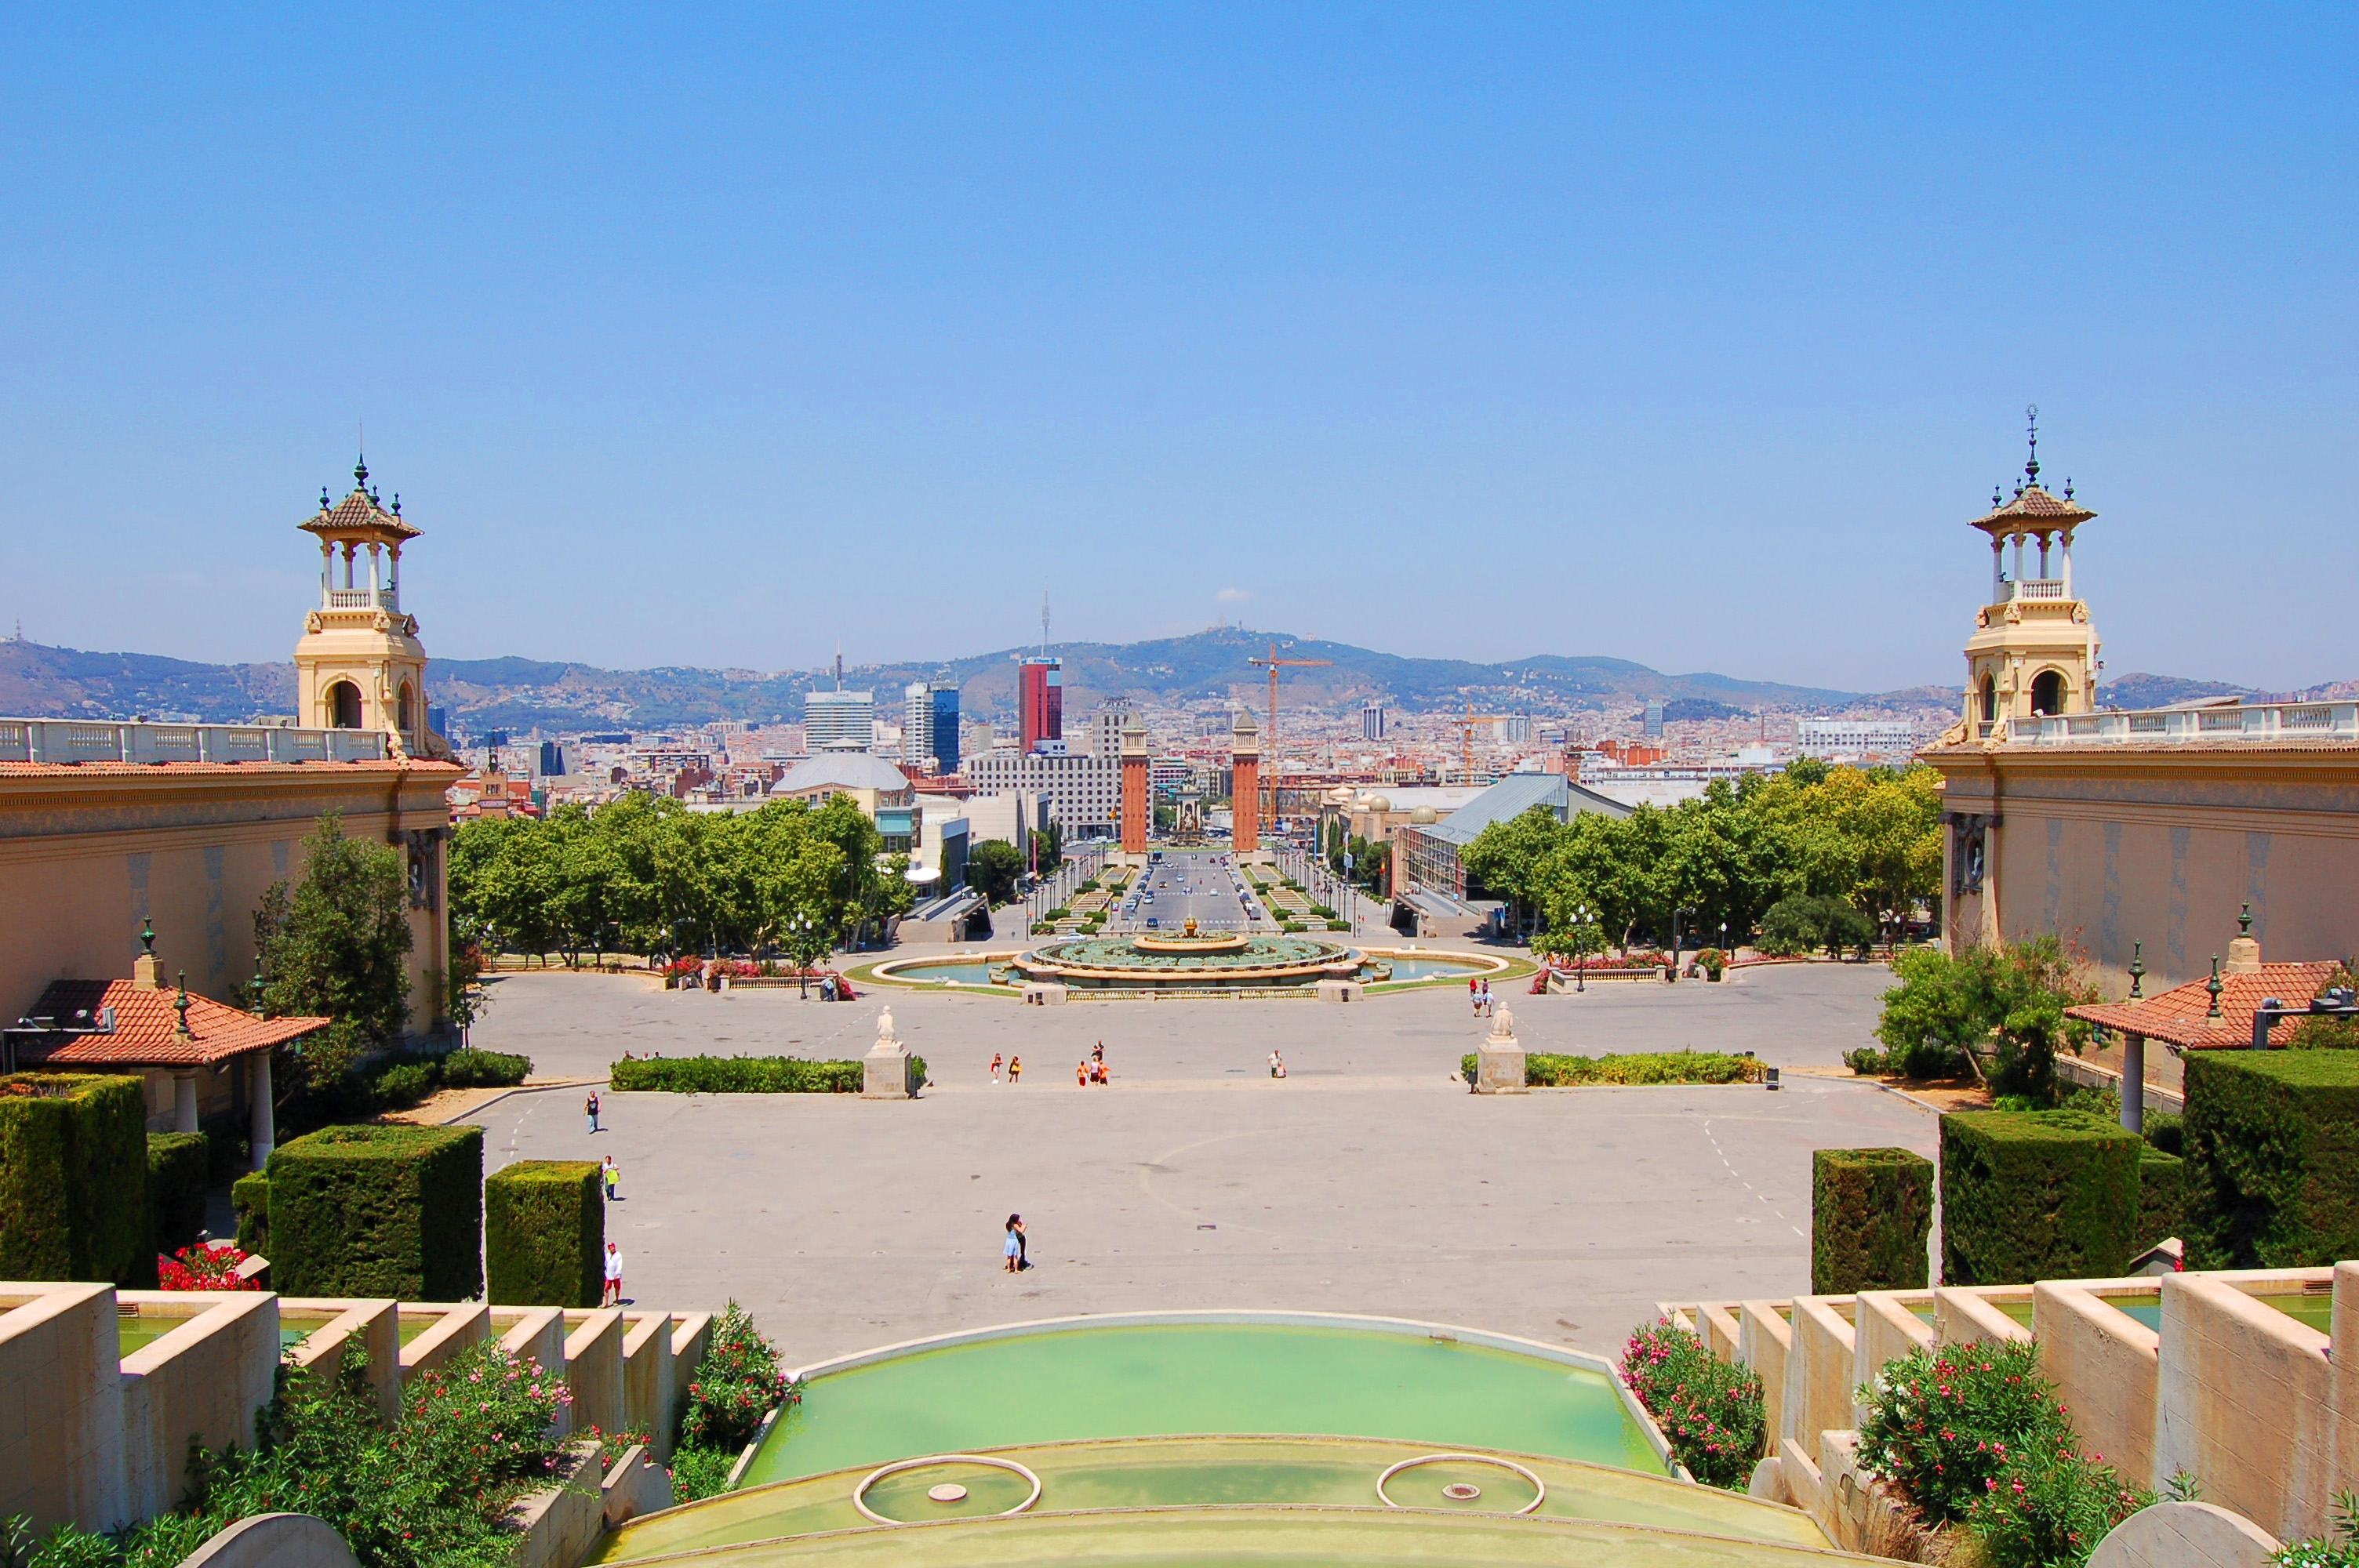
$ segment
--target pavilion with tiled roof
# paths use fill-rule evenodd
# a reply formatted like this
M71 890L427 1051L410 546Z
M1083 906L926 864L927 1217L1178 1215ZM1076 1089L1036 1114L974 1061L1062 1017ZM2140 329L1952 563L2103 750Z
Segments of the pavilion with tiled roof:
M2256 1014L2269 1001L2299 1010L2320 995L2340 968L2334 961L2262 962L2259 942L2249 935L2250 908L2242 916L2243 933L2231 942L2227 964L2202 980L2190 981L2147 998L2135 995L2137 969L2134 969L2134 994L2124 1001L2071 1006L2066 1013L2121 1037L2123 1083L2165 1084L2161 1062L2147 1069L2145 1043L2160 1041L2175 1059L2190 1050L2249 1048L2253 1043ZM2131 1097L2124 1096L2125 1125L2142 1126L2142 1105L2134 1122Z
M227 1078L243 1067L249 1107L253 1164L259 1170L274 1145L270 1052L329 1026L326 1017L266 1018L187 991L184 975L177 985L163 984L152 947L154 934L150 928L141 934L147 945L130 979L54 980L7 1036L13 1070L139 1075L148 1081L148 1104L158 1108L168 1080L171 1111L151 1113L151 1128L168 1119L170 1131L199 1131L200 1073Z

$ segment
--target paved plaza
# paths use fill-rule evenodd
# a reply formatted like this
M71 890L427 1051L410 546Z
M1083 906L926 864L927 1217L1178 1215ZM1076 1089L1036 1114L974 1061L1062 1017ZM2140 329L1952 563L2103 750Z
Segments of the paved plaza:
M1854 1079L1793 1077L1778 1094L1755 1087L1590 1089L1478 1098L1454 1075L1483 1033L1461 989L1397 995L1339 1007L1304 1001L1200 1000L1021 1008L1002 998L879 991L854 1004L799 1002L791 992L666 993L636 978L560 975L502 978L475 1043L531 1054L538 1075L595 1076L624 1051L854 1057L872 1042L881 1002L935 1080L920 1099L894 1103L832 1096L605 1095L607 1133L587 1133L579 1089L518 1094L483 1109L488 1161L615 1156L625 1175L609 1228L626 1250L629 1294L646 1303L748 1305L797 1364L888 1341L1021 1318L1167 1307L1256 1307L1377 1313L1478 1325L1610 1354L1658 1298L1788 1294L1807 1288L1810 1154L1817 1147L1897 1144L1932 1154L1935 1119L1913 1103ZM1884 969L1817 965L1756 971L1725 985L1611 983L1581 997L1503 995L1531 1050L1747 1049L1785 1067L1828 1067L1868 1036ZM1009 1211L1026 1215L1035 1269L1002 1273L998 1243ZM1079 1089L1072 1067L1103 1037L1114 1083ZM1021 1085L992 1087L986 1066L994 1052L1025 1058ZM1273 1083L1263 1064L1275 1045L1291 1076Z

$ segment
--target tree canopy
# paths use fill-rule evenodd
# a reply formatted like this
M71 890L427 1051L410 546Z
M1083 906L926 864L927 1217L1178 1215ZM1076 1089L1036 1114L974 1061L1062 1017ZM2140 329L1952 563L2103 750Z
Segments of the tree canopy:
M757 952L782 946L790 923L799 917L836 944L856 936L861 925L908 911L915 894L904 877L906 856L880 857L881 835L853 802L839 796L816 808L803 802L772 802L743 813L691 813L672 800L634 794L601 806L559 806L544 818L488 818L463 825L453 837L448 880L453 917L474 922L499 948L562 955L570 963L613 949L645 953Z
M1686 911L1682 933L1714 934L1724 921L1732 944L1748 937L1773 904L1796 896L1843 901L1871 921L1902 920L1938 892L1942 848L1936 773L1927 767L1859 769L1796 763L1784 773L1712 783L1702 796L1664 809L1642 804L1623 818L1582 812L1561 824L1544 807L1486 827L1462 853L1469 880L1511 905L1521 921L1565 945L1576 940L1574 912L1585 906L1605 940L1625 946L1643 937L1668 942L1676 911Z

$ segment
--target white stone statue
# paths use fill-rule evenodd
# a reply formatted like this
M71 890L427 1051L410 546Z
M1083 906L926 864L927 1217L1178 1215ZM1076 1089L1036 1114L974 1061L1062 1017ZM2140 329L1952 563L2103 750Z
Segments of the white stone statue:
M1513 1039L1514 1015L1512 1010L1503 1006L1498 1009L1494 1017L1490 1033L1493 1039Z
M888 1006L880 1012L877 1022L877 1030L879 1044L892 1043L895 1039L893 1016Z

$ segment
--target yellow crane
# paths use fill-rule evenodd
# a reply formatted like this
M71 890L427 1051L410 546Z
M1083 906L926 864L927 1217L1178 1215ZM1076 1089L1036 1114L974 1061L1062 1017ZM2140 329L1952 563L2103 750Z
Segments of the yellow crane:
M1506 715L1477 715L1472 710L1471 698L1467 698L1464 716L1451 721L1461 729L1462 773L1461 784L1472 787L1471 749L1473 730L1477 724L1502 722L1519 716Z
M1264 742L1265 763L1262 770L1265 780L1261 815L1265 832L1274 827L1276 817L1275 804L1278 747L1277 724L1278 674L1280 667L1312 667L1332 665L1332 661L1325 659L1279 658L1277 644L1271 642L1267 657L1249 657L1249 665L1266 667L1268 674L1267 727Z

